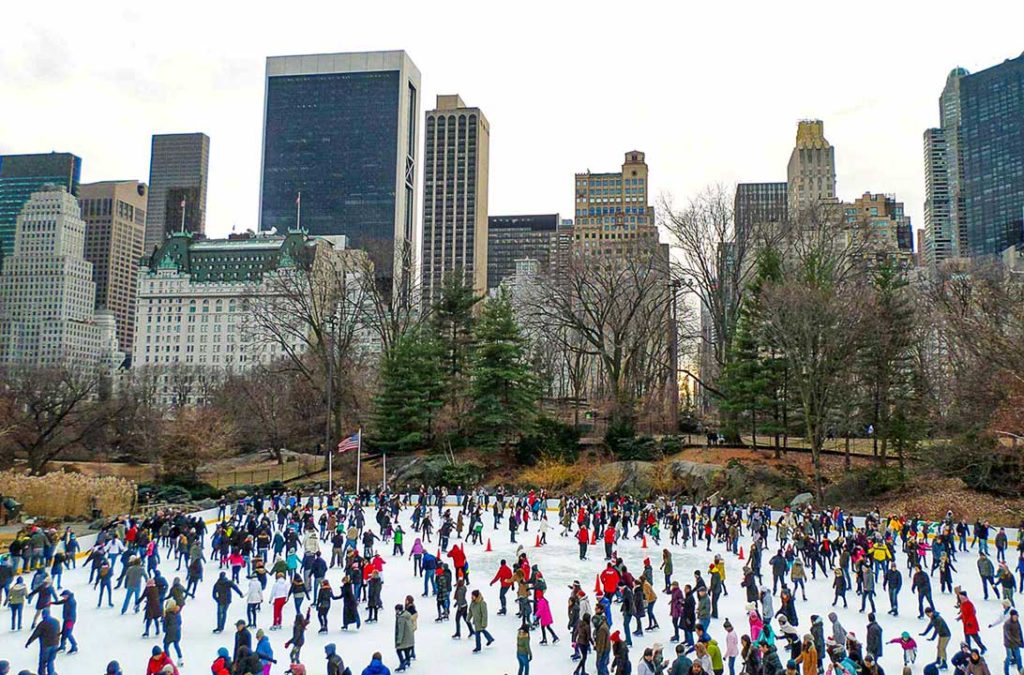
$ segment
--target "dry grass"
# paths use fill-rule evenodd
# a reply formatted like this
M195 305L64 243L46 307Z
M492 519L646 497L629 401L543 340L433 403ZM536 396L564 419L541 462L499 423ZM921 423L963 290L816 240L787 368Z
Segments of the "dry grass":
M0 494L12 497L22 505L22 511L25 515L51 518L90 517L92 507L98 508L106 516L130 512L136 502L137 494L135 483L126 479L109 476L103 477L88 476L78 473L56 472L36 477L13 471L0 472Z
M581 488L585 473L584 468L576 464L566 464L549 461L542 461L538 465L525 469L518 478L517 484L547 490L551 492L570 492L577 491Z

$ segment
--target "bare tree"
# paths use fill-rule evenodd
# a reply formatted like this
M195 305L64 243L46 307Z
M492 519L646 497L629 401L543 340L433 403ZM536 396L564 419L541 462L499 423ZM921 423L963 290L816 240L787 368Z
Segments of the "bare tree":
M789 370L789 384L795 391L800 404L807 437L810 443L814 468L816 494L819 501L823 498L821 454L835 408L841 403L841 394L863 345L871 304L861 262L863 258L842 227L838 205L822 204L801 216L801 221L787 239L781 281L766 284L763 293L765 332L778 347Z
M608 399L611 407L610 416L614 424L635 424L638 400L651 393L663 391L665 358L664 352L668 337L668 311L671 295L667 255L659 249L654 251L637 251L628 256L605 257L574 253L559 275L551 277L541 284L544 291L542 299L532 310L532 320L547 325L550 332L563 335L562 346L569 355L579 355L591 358L598 371L590 378L588 389ZM662 365L660 381L647 379L658 363Z
M710 392L720 394L715 384L717 373L721 373L729 358L731 342L745 294L755 272L754 260L759 247L776 242L782 234L782 229L765 223L740 236L735 232L733 206L735 190L719 184L707 187L681 208L676 208L669 196L662 197L659 207L660 226L669 233L674 250L678 253L675 274L685 290L695 296L709 324L701 334L707 352L712 355L713 363L705 363L698 380Z
M82 447L84 440L104 427L114 411L109 404L95 401L100 382L98 374L90 369L54 368L46 369L25 367L6 371L1 379L6 382L6 398L13 416L7 424L12 426L5 440L13 444L13 449L26 457L31 475L44 474L48 464L69 450Z

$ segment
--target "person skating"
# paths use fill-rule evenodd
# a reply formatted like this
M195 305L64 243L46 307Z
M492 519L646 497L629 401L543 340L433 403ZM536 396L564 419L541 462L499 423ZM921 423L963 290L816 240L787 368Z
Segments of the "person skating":
M548 600L545 596L539 596L536 602L536 613L540 624L542 637L540 644L544 645L548 644L547 634L550 633L554 644L558 643L559 639L552 628L553 622L552 614Z
M289 656L291 663L298 663L301 655L301 650L304 645L305 637L305 632L310 622L310 614L311 608L308 608L304 617L302 614L297 613L294 620L291 639L285 643L285 649L290 648Z
M368 665L362 671L361 675L391 675L391 672L389 668L383 664L383 658L380 652L374 652Z
M254 654L258 657L261 668L262 675L269 675L272 665L278 663L274 658L273 650L269 638L262 629L258 629L256 635L257 642Z
M54 662L59 646L61 632L59 622L51 616L49 608L41 611L41 619L36 625L25 644L26 649L35 641L39 641L38 675L56 675L54 668Z
M532 652L530 644L530 633L524 627L520 626L517 633L516 652L518 667L517 675L529 675L530 669L530 663L532 660Z
M182 631L182 624L181 609L173 599L168 599L163 610L163 622L164 626L163 649L170 656L171 648L173 647L178 659L177 665L180 667L184 665L180 643Z
M217 652L217 655L210 667L212 675L231 675L232 668L232 664L229 652L226 647L220 647Z
M396 618L394 643L399 662L396 672L403 672L408 669L411 664L411 654L415 644L413 622L412 617L402 604L395 604L395 610Z
M242 593L238 586L228 579L226 572L222 571L213 586L212 591L212 596L216 604L216 627L212 633L221 633L224 629L227 617L228 609L232 600L232 592L242 597Z
M506 597L513 584L513 573L510 567L508 567L506 560L502 559L498 569L490 584L492 586L497 582L500 586L499 596L500 608L496 615L503 616L507 613L507 602Z
M621 638L619 631L611 633L610 640L612 647L612 662L611 667L614 675L628 675L631 669L631 665L629 661L629 644Z
M495 641L487 629L488 625L488 616L487 605L482 595L479 590L472 590L469 612L470 622L476 642L476 646L473 652L477 653L481 651L481 644L480 640L481 636L486 637L487 641L486 646L489 646Z
M455 627L455 632L452 636L453 639L461 639L461 626L463 622L466 624L469 637L473 637L473 629L469 619L469 605L467 597L467 589L463 580L459 579L456 586L454 594L454 600L456 608ZM447 615L442 618L446 619Z
M151 652L151 656L147 664L146 675L162 675L165 673L170 673L174 675L179 675L179 671L169 656L164 652L160 646L153 646Z
M940 669L945 671L948 667L947 662L947 648L951 635L951 631L941 614L930 607L925 610L925 614L929 621L928 625L925 631L918 634L923 637L927 637L931 641L937 641L935 665Z
M66 653L73 654L78 651L78 645L73 633L74 628L77 621L77 601L72 591L66 589L62 591L59 601L53 604L60 605L62 609L61 632L61 638L58 652L65 650L67 644L70 643L71 649Z
M969 599L966 593L961 592L959 596L959 613L956 619L962 623L965 638L965 642L969 645L974 641L980 650L981 654L985 653L986 649L980 638L980 625L978 621L975 606Z

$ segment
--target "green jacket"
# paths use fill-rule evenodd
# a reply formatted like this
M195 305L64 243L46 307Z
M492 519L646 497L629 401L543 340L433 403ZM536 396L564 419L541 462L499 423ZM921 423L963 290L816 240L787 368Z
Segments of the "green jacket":
M517 655L525 655L532 658L532 654L529 635L528 633L520 633L517 637Z
M486 629L488 624L487 607L486 602L482 599L470 601L469 612L469 619L474 631L481 631Z
M414 647L415 643L414 632L414 628L411 614L406 611L403 611L396 615L395 637L395 645L396 649L409 649Z
M721 650L716 640L712 639L706 643L707 652L711 660L713 671L719 671L724 669L723 658Z

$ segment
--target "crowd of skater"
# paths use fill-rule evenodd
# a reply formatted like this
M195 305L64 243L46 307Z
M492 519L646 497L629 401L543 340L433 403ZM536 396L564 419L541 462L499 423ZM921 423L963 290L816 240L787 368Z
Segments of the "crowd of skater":
M159 512L143 518L116 518L84 552L72 532L30 528L20 534L0 559L0 593L10 613L10 631L26 631L25 649L38 649L37 675L55 675L57 663L79 651L75 631L80 605L137 617L141 637L155 640L148 663L127 666L125 673L177 674L184 664L183 625L210 621L187 610L198 593L209 594L216 608L213 634L230 633L215 654L188 654L214 675L269 675L273 672L382 675L415 667L417 625L425 621L452 625L452 638L467 638L477 654L500 639L515 643L517 675L529 675L534 647L566 643L567 672L629 675L885 675L879 662L886 649L900 651L905 674L919 668L929 675L952 668L956 675L990 675L990 648L1002 648L996 667L1021 673L1022 632L1014 594L1024 592L1024 549L1002 529L947 517L940 522L873 513L857 521L842 511L803 507L778 513L759 505L693 504L661 498L648 502L617 495L562 497L556 505L544 493L464 493L421 487L418 491L257 495L221 504L210 522L189 513ZM582 569L596 574L573 582L566 607L552 607L542 563L530 556L552 536L574 539ZM346 663L342 647L329 642L321 655L304 652L307 632L350 632L380 621L393 625L393 643L380 646L368 664ZM827 590L833 607L859 603L865 626L844 626L834 611L824 616L799 611L808 594ZM516 549L493 569L475 570L470 558L501 532ZM708 554L708 567L676 573L672 554L688 547ZM719 616L719 601L731 592L745 598L745 622L735 625ZM388 577L411 574L422 581L422 594L397 596L386 591ZM493 636L488 627L492 609L497 615L516 614L515 634ZM895 618L908 615L898 636L885 636L875 615L882 609ZM79 597L63 585L64 574L88 574L89 597ZM641 568L629 568L618 553L629 545L648 549ZM984 596L970 598L960 582L970 573L979 576ZM952 595L956 614L946 615L936 609L935 595ZM634 639L653 631L665 641L633 651ZM982 622L1002 635L1002 645L985 645L981 637ZM743 559L741 578L727 579L725 558ZM121 674L121 664L111 660L106 673ZM957 555L971 551L970 569ZM10 670L0 653L0 675Z

